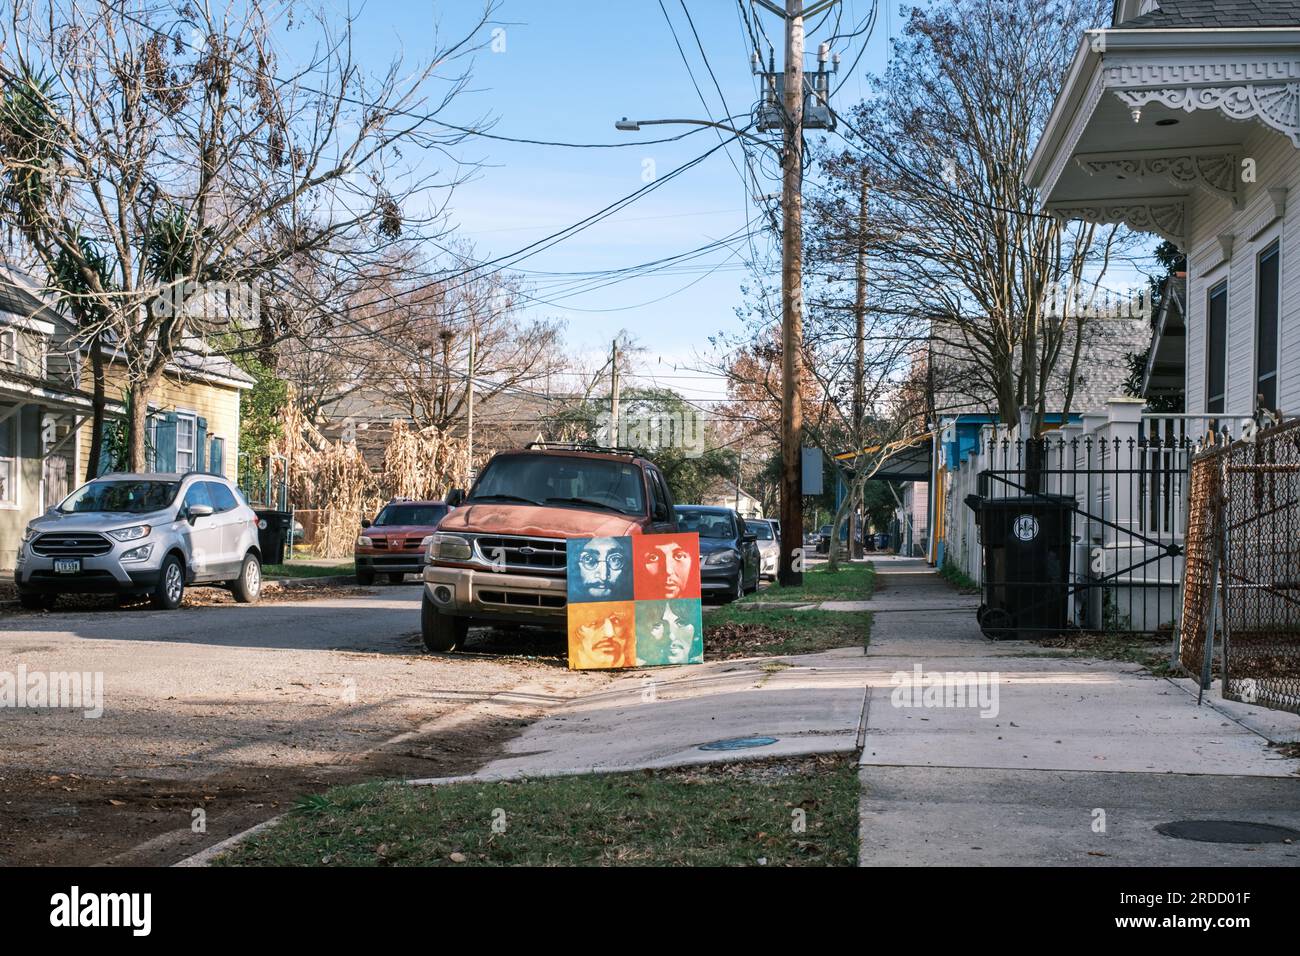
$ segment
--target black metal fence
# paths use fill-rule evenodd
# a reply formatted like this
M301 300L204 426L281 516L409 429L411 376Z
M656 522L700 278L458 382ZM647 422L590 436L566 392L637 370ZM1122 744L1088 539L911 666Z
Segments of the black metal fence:
M1188 464L1192 448L1188 437L1138 426L1136 436L1109 438L1073 435L1022 440L995 436L982 450L977 499L968 502L980 512L986 602L980 620L989 636L1029 636L1028 632L1099 631L1171 635L1180 607Z

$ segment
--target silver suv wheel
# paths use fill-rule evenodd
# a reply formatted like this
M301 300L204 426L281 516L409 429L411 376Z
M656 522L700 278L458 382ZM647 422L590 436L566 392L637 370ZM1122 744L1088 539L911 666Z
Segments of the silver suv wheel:
M169 601L173 603L179 603L183 592L183 579L179 565L175 563L170 563L167 568L165 582L166 593Z

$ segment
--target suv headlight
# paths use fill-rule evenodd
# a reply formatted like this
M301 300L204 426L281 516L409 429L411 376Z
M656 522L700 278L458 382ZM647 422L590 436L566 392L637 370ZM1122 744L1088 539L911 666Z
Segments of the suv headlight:
M370 537L362 535L363 536L358 536L355 542L355 546L359 548L369 548L373 547L373 542Z
M119 542L125 542L137 540L147 537L151 531L151 525L139 525L111 531L107 533Z
M427 548L427 555L430 560L443 560L459 562L467 562L471 560L473 552L470 541L466 538L458 535L438 533L429 536Z
M22 539L22 543L26 543L34 538L39 533L37 528L32 525L28 525L25 529Z
M724 566L729 566L737 562L738 554L734 549L726 549L708 555L704 558L702 563L707 566L715 567Z

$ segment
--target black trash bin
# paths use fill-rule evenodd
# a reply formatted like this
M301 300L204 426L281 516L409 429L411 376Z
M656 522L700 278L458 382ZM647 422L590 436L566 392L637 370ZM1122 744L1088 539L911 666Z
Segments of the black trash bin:
M262 556L262 564L273 565L283 564L286 547L291 537L292 512L266 509L254 511L258 519L258 528L259 546Z
M983 602L977 614L981 630L989 639L1020 638L1031 639L1057 635L1068 626L1068 587L1072 538L1071 519L1076 503L1070 496L1042 495L1006 498L986 498L970 494L964 501L976 513L983 552Z

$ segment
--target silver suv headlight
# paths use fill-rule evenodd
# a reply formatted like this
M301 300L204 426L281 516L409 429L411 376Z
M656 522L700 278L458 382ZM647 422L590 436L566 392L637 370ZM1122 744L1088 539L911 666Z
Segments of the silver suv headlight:
M147 537L152 530L150 525L144 524L110 531L107 533L119 542L125 542L137 540Z
M473 551L470 541L465 537L452 534L436 533L428 537L427 556L429 560L443 560L459 562L467 562L472 559Z

